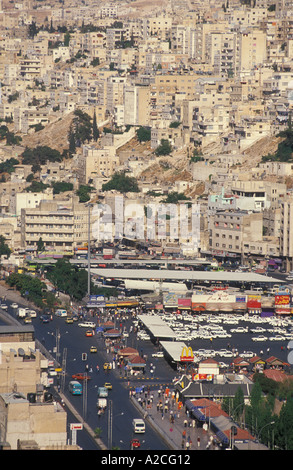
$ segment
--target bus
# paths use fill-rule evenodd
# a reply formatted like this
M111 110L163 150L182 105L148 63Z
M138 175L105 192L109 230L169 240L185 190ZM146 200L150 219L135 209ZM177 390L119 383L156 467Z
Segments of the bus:
M70 381L69 384L69 390L71 394L76 395L82 395L82 384L80 382L76 381Z

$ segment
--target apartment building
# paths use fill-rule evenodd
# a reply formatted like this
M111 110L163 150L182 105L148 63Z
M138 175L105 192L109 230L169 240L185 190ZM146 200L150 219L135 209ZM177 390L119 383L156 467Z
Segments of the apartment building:
M266 181L245 181L237 180L232 183L231 188L231 192L237 199L237 206L246 210L261 211L265 209L277 209L286 195L286 184Z
M39 205L35 208L26 208L21 210L21 240L23 248L36 248L39 239L42 238L46 248L64 251L72 251L77 245L84 245L88 240L88 212L84 205L78 202L78 197L73 196L65 200L41 201Z
M49 362L37 346L34 336L34 328L30 325L13 326L0 326L0 348L1 352L0 371L0 440L6 449L14 450L25 449L43 450L66 449L76 449L78 448L67 444L67 414L60 404L53 402L51 393L47 392Z
M25 134L29 132L29 129L34 127L36 125L40 124L44 126L49 123L49 112L48 108L40 108L30 106L32 107L24 107L26 108L19 107L15 107L14 111L14 115L15 129L17 132L21 132Z
M130 85L126 84L124 91L124 125L135 125L148 126L150 122L150 90L149 86L139 85Z
M90 145L83 145L82 154L77 156L77 163L78 179L81 184L88 184L89 180L98 177L110 177L115 171L119 165L119 158L116 154L115 147L110 147L96 148Z
M280 254L286 261L286 267L293 270L293 200L292 196L284 201L281 205L281 211L280 234Z
M232 211L227 210L223 211L219 211L212 217L211 232L211 249L213 250L229 252L238 254L245 253L247 254L251 252L253 247L261 248L263 233L263 217L261 212L257 213L250 213L246 211Z

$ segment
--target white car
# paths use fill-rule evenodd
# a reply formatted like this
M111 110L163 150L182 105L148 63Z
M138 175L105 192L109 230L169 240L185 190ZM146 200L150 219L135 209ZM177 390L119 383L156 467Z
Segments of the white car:
M96 326L97 325L93 322L89 321L83 321L85 322L78 323L79 328L80 327L91 328L95 328Z
M260 336L254 337L253 336L252 341L258 342L267 341L268 339L267 337L263 335L258 335Z
M37 316L37 314L35 310L28 310L27 314L32 318L36 318Z
M57 376L57 374L56 370L52 367L48 369L48 374L51 376Z
M152 354L152 358L153 357L161 358L164 357L164 353L162 351L158 351L158 352Z
M5 304L1 304L0 307L1 309L6 310L8 309L8 306Z
M14 302L11 304L12 309L13 308L14 309L18 308L18 304Z

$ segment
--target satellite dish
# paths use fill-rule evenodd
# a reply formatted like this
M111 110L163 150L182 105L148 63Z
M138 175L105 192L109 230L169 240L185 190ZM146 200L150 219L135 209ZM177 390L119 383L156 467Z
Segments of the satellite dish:
M18 351L18 355L20 356L24 356L25 354L25 350L24 352L23 348L19 348Z

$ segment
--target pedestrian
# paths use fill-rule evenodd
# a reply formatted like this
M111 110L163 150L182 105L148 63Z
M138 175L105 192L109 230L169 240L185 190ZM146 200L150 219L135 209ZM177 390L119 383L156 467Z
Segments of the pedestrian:
M97 365L96 368L97 374L99 371L99 365Z
M200 438L198 435L197 442L198 448L200 448Z
M189 450L190 445L189 441L187 441L185 446L186 450Z

